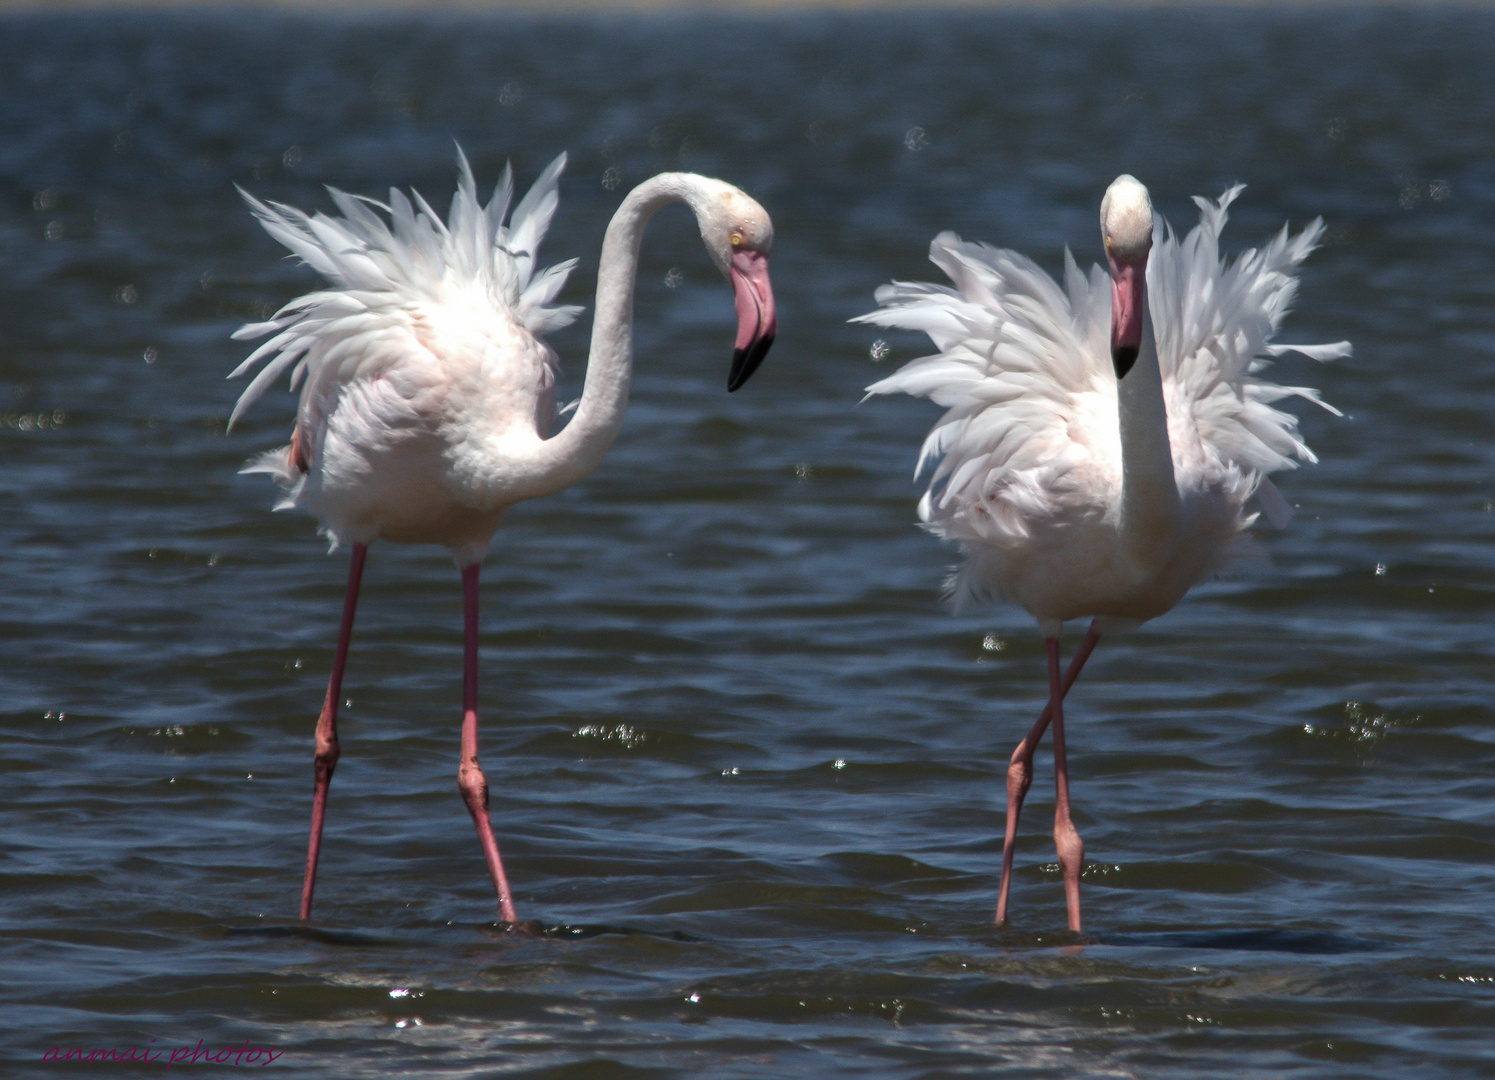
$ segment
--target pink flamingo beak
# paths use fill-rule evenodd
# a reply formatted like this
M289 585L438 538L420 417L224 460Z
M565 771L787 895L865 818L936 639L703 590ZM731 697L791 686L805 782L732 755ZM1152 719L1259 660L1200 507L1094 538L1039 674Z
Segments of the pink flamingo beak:
M769 277L767 256L763 252L740 249L732 254L728 276L734 289L738 326L728 384L729 392L735 391L744 384L762 362L774 340L777 326L775 304Z
M1136 260L1122 260L1108 253L1112 282L1112 318L1111 349L1114 368L1118 379L1123 378L1132 367L1140 350L1145 309L1147 301L1145 288L1147 257L1146 253Z

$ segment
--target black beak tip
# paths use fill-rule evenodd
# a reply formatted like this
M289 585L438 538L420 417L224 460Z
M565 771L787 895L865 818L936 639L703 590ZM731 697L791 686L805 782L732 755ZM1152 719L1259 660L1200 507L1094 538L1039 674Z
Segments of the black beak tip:
M1118 380L1123 379L1133 366L1139 353L1138 346L1118 346L1112 349L1113 366Z
M734 392L746 383L762 362L774 340L773 335L765 335L752 342L748 347L734 349L727 385L728 392Z

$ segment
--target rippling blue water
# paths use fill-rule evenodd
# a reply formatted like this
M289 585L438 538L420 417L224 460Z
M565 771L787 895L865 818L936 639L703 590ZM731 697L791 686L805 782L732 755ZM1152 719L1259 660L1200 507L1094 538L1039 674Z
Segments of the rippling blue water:
M51 1048L272 1047L295 1076L774 1077L1495 1076L1490 611L1495 383L1495 16L1477 8L1061 9L981 12L529 18L442 14L292 16L249 12L0 16L0 495L4 534L0 960L7 1076L55 1075ZM940 228L1021 249L1057 270L1065 243L1095 260L1098 196L1120 170L1140 176L1177 227L1193 223L1191 197L1249 182L1226 236L1237 249L1322 213L1329 242L1308 264L1289 340L1353 340L1355 357L1330 366L1284 358L1283 381L1316 384L1347 416L1299 410L1321 463L1282 480L1297 515L1263 574L1204 585L1170 615L1102 646L1069 701L1076 820L1087 844L1085 944L1069 936L1047 828L1049 762L1043 753L1020 844L1012 926L993 930L1005 760L1044 699L1042 648L1025 614L1007 609L949 618L936 597L949 552L915 529L911 467L934 408L907 399L858 403L874 334L845 324L889 277L931 278L926 244ZM359 615L314 923L294 922L310 797L311 732L331 658L346 564L236 466L287 433L293 399L277 390L225 438L242 348L227 335L313 283L255 226L232 188L324 208L323 183L378 195L392 182L446 199L458 139L489 184L508 157L525 183L560 149L573 154L548 254L583 259L564 300L589 303L602 229L627 185L680 166L739 182L774 214L781 339L752 384L726 396L732 301L682 213L660 216L646 241L638 307L638 371L627 428L601 470L566 494L513 511L484 569L483 757L520 914L554 930L543 936L500 933L481 857L455 788L460 692L460 595L442 550L376 546ZM589 320L556 338L578 392ZM918 355L919 340L889 336L892 363Z

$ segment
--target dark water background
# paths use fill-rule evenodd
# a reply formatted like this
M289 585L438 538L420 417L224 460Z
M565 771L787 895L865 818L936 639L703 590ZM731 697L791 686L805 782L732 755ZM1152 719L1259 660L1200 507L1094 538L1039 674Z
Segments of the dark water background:
M0 1051L7 1076L156 1074L162 1065L59 1066L40 1060L55 1047L272 1046L294 1076L753 1077L1495 1077L1495 740L1490 707L1495 364L1495 14L1474 8L1084 9L715 17L201 13L0 17L0 687ZM1098 196L1120 170L1138 174L1176 226L1196 219L1187 197L1250 183L1226 236L1235 250L1322 213L1329 243L1309 262L1288 340L1354 340L1354 358L1328 366L1286 357L1282 380L1317 384L1346 417L1298 408L1321 463L1281 481L1298 514L1261 576L1209 584L1141 632L1104 643L1070 700L1072 773L1086 865L1087 944L1072 948L1051 846L1051 763L1043 753L1019 848L1012 926L993 930L1004 761L1044 697L1041 643L1019 610L949 618L936 599L948 552L914 528L913 456L936 409L907 399L857 404L875 334L844 324L890 276L931 278L926 243L942 228L1020 248L1057 270L1065 242L1096 259ZM560 929L548 937L500 933L480 853L455 788L460 694L460 595L443 550L376 546L359 612L314 925L294 923L309 806L312 727L330 662L346 566L238 463L285 438L293 399L277 388L225 439L238 327L313 284L247 215L232 187L323 208L322 183L379 195L392 182L449 197L457 138L487 184L511 157L524 184L560 149L573 154L548 254L583 259L565 299L589 304L601 232L627 185L680 166L735 180L774 214L780 343L744 392L725 395L731 299L680 210L659 217L646 240L638 306L638 372L627 428L601 470L566 494L514 510L485 567L482 670L483 760L521 916ZM590 318L557 337L571 397L579 388ZM912 336L888 339L895 362L923 348Z

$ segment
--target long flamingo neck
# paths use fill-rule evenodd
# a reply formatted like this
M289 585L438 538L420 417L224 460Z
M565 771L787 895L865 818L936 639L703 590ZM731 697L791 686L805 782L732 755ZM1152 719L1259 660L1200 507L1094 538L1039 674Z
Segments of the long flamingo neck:
M630 192L613 217L606 232L600 256L593 332L582 397L574 417L558 435L543 444L544 474L542 483L547 492L556 491L586 476L596 468L621 429L627 404L633 360L632 340L633 304L640 245L647 222L660 207L672 202L686 202L700 219L704 210L704 194L699 188L699 178L690 174L668 173L653 177Z
M1154 329L1144 292L1142 341L1134 366L1118 383L1118 406L1122 460L1121 533L1127 552L1140 567L1152 568L1166 560L1175 549L1180 523L1180 506Z

